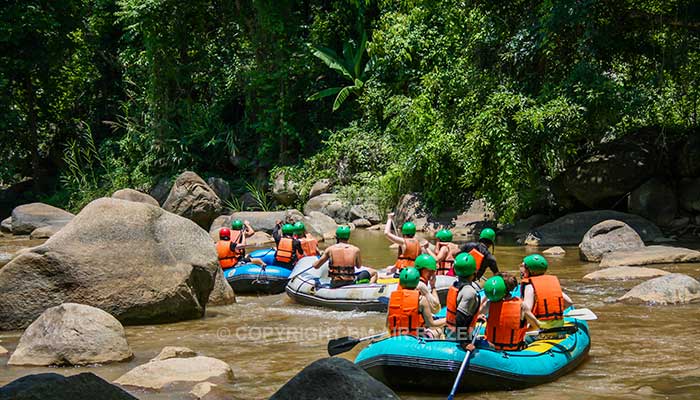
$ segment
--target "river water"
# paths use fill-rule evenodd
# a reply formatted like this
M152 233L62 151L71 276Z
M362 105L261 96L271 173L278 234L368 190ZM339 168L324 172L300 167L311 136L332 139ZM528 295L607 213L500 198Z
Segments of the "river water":
M559 276L563 287L578 306L592 309L600 318L590 323L592 344L589 357L578 369L552 383L521 391L472 393L456 396L461 399L505 399L537 396L541 399L700 399L700 333L700 304L673 306L624 305L613 301L641 281L609 282L582 281L584 275L597 269L597 264L579 261L577 247L565 247L566 256L549 256L550 272ZM7 357L0 357L0 386L29 373L54 372L69 374L90 371L108 380L114 380L129 370L157 355L164 346L186 346L204 355L215 357L228 362L236 374L235 383L225 387L232 399L265 399L299 371L314 360L327 356L326 347L328 339L350 334L355 337L382 332L386 316L380 313L340 312L294 304L285 294L271 296L238 296L237 304L209 308L204 319L173 324L126 327L127 338L136 356L131 362L78 368L41 368L7 367ZM364 264L372 266L386 266L394 261L396 253L380 232L354 231L350 241L362 248ZM517 273L517 266L524 255L542 249L503 245L495 249L500 269ZM139 399L189 399L186 389L163 392L130 391ZM668 271L685 273L697 279L700 275L700 264L657 265ZM1 332L0 344L12 352L22 332ZM21 239L0 238L0 251L14 251L13 247L37 244ZM403 399L439 399L447 396L416 393L399 393ZM352 351L341 355L351 361L365 344L360 344Z

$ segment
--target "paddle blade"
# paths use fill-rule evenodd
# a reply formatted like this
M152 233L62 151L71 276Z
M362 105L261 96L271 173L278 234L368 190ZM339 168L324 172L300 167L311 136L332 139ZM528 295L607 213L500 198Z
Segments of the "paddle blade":
M348 336L343 338L333 339L328 342L327 350L329 355L332 356L346 352L350 350L356 346L361 340L354 338Z
M580 320L590 321L598 319L596 314L588 308L581 309L576 309L569 312L564 317L574 318Z

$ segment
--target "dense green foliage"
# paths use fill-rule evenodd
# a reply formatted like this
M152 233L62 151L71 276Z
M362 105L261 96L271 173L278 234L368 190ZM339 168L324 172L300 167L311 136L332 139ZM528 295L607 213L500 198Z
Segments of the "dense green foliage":
M185 169L226 178L243 192L244 182L265 179L282 168L301 183L304 194L318 178L338 179L342 195L358 201L369 197L386 207L407 191L421 191L434 209L457 207L472 195L488 197L505 220L541 207L547 184L592 146L648 126L667 134L684 135L698 127L700 60L700 6L689 0L631 0L613 1L575 0L526 2L338 0L333 1L191 0L67 0L59 2L10 0L0 10L0 133L3 145L0 180L6 183L28 176L62 175L55 201L77 209L92 198L124 186L143 188ZM332 51L347 73L333 68Z

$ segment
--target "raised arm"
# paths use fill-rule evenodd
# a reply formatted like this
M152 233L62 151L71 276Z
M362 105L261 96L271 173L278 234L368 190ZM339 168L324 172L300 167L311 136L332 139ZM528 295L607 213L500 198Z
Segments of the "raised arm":
M393 223L393 219L394 213L390 213L388 214L387 215L387 222L385 225L384 233L387 238L392 242L400 245L404 245L405 243L403 238L392 233L391 230L391 226Z
M245 237L250 237L254 235L255 233L254 229L253 229L248 220L246 220L244 221L245 229L244 233Z

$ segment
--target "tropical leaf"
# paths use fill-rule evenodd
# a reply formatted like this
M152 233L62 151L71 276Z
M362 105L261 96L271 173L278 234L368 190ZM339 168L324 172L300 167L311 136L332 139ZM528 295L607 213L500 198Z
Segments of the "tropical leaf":
M336 111L342 104L345 101L352 91L353 86L346 86L339 92L334 102L333 107L333 111Z
M333 95L339 92L342 88L343 87L333 87L335 88L331 88L325 89L313 94L307 98L307 101L311 101L320 99L329 96Z
M318 58L322 60L326 65L335 70L352 81L354 77L351 75L351 71L346 66L343 60L342 61L336 52L331 49L325 47L308 44L307 45L311 50L313 55Z
M363 54L365 51L367 43L367 36L366 31L363 30L360 45L355 54L353 62L354 74L355 77L359 77L361 72L361 63Z

